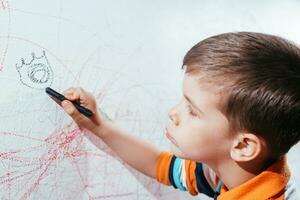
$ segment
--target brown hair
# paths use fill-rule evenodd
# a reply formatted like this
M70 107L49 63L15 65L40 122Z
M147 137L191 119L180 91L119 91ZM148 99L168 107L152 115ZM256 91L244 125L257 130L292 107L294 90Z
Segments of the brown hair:
M220 107L222 111L228 119L233 130L245 130L250 131L264 138L267 144L272 157L276 158L288 152L289 149L300 140L300 50L296 45L289 41L280 37L261 33L247 32L237 32L235 33L225 33L208 38L200 42L190 49L184 57L183 64L186 68L186 73L193 71L205 74L206 80L213 82L222 87L222 102L220 102Z

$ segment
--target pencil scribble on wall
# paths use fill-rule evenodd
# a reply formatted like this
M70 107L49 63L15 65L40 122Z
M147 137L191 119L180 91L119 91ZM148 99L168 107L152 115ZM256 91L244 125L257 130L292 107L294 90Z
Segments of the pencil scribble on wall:
M53 81L53 72L49 63L48 59L47 59L45 51L44 50L42 54L39 58L33 53L31 54L32 58L29 62L26 62L24 58L21 59L21 65L16 64L16 68L18 72L20 77L20 81L25 85L31 88L40 89L51 86L51 85Z
M1 9L5 10L8 6L8 2L4 0L1 0L0 3L0 9Z

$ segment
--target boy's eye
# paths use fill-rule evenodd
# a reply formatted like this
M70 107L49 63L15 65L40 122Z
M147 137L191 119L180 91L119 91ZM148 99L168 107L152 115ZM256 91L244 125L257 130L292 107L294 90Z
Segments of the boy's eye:
M187 106L189 114L191 114L193 116L197 116L197 115L189 105Z

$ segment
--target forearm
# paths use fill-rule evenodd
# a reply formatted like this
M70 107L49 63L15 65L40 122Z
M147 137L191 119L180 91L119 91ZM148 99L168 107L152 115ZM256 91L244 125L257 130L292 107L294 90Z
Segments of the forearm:
M95 130L95 134L101 138L121 159L134 168L139 171L150 177L155 178L155 172L156 162L159 156L160 152L156 147L148 142L137 137L129 134L119 129L114 126L109 122L105 122L99 129Z

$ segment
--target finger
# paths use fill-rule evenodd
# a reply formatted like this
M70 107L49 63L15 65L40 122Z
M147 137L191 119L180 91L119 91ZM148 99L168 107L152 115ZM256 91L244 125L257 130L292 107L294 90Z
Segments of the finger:
M68 99L73 100L73 94L75 90L75 88L73 87L71 87L69 88L63 92L63 95Z
M62 105L62 107L65 111L68 114L72 117L75 122L79 122L82 117L83 117L71 102L67 100L64 100L61 105Z
M79 87L75 88L75 90L80 94L86 94L87 93L83 88Z
M69 101L67 100L63 100L65 101L62 101L61 105L64 110L71 116L75 114L76 114L76 109L74 105Z
M81 101L85 99L86 99L86 92L80 87L75 88L75 92L74 90L73 96L77 101Z
M73 87L71 87L67 89L62 93L64 94L68 94L68 93L72 94L74 92L75 88Z
M82 99L83 95L82 91L78 88L73 88L73 87L69 89L64 92L64 96L69 100L74 101L79 101L81 97Z

